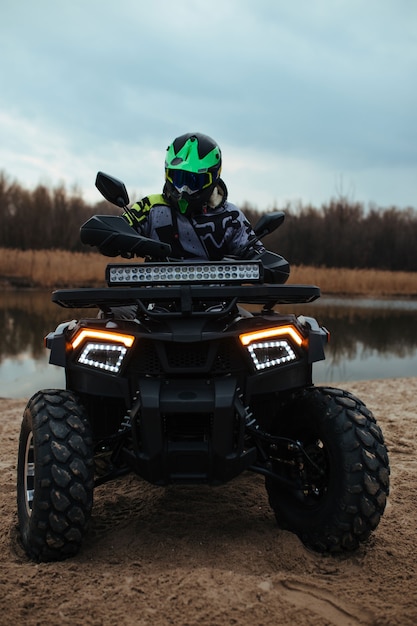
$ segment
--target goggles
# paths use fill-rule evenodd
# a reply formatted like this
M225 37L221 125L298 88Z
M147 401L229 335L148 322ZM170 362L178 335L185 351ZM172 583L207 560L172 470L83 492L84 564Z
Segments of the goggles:
M166 178L175 188L180 193L185 192L189 194L193 194L199 192L208 187L212 184L213 180L211 172L197 173L181 170L168 169L166 173Z

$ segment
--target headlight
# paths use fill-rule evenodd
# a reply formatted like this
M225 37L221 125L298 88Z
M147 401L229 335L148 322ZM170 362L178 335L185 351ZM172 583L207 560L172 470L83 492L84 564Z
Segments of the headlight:
M77 360L81 364L100 369L113 373L118 373L120 369L127 350L124 346L118 345L87 343Z
M128 350L133 344L135 337L131 335L127 335L119 333L86 328L81 328L71 341L72 348L75 349L84 342L85 344L77 359L77 363L116 374L120 371L123 362Z
M254 365L257 371L282 365L294 361L299 360L293 345L301 346L304 341L303 337L294 326L288 325L241 334L239 338L243 346L246 347Z
M276 341L270 341L248 344L248 351L257 370L260 370L280 365L298 359L290 344L285 340L280 340Z

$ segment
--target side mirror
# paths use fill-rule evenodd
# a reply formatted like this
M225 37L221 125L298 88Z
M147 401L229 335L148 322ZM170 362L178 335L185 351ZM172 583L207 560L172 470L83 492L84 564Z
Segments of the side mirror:
M129 197L124 183L117 179L109 175L99 171L97 174L95 185L105 199L116 206L124 208L129 204Z
M285 218L285 213L281 211L277 212L263 215L254 227L254 231L257 237L260 239L276 230L283 222Z

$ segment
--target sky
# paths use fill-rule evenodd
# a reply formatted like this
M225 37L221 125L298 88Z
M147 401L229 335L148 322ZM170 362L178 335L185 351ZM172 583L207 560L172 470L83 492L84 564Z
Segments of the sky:
M163 189L165 150L175 137L187 132L202 132L214 138L223 150L222 176L229 189L229 200L241 205L246 202L261 211L298 203L318 206L342 195L352 201L380 206L417 207L417 0L153 0L145 1L61 0L0 0L0 172L29 190L39 184L77 189L89 203L102 200L93 183L99 169L124 181L132 201Z

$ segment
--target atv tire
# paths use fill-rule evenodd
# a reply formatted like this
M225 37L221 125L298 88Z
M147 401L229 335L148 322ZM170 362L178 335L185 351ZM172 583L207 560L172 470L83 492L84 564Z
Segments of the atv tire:
M294 452L286 459L271 457L273 470L292 482L296 481L298 487L291 490L270 477L266 477L266 487L270 503L279 526L297 534L305 545L319 552L339 552L355 550L378 525L384 511L389 490L389 461L382 433L372 414L360 400L348 392L339 389L312 387L297 393L282 403L276 418L276 434L301 443L305 453L294 462Z
M73 556L79 549L86 531L91 512L93 499L93 456L90 426L84 409L75 395L69 391L52 389L37 392L29 401L24 412L19 442L17 477L17 501L20 536L24 548L29 557L38 561L57 561Z

